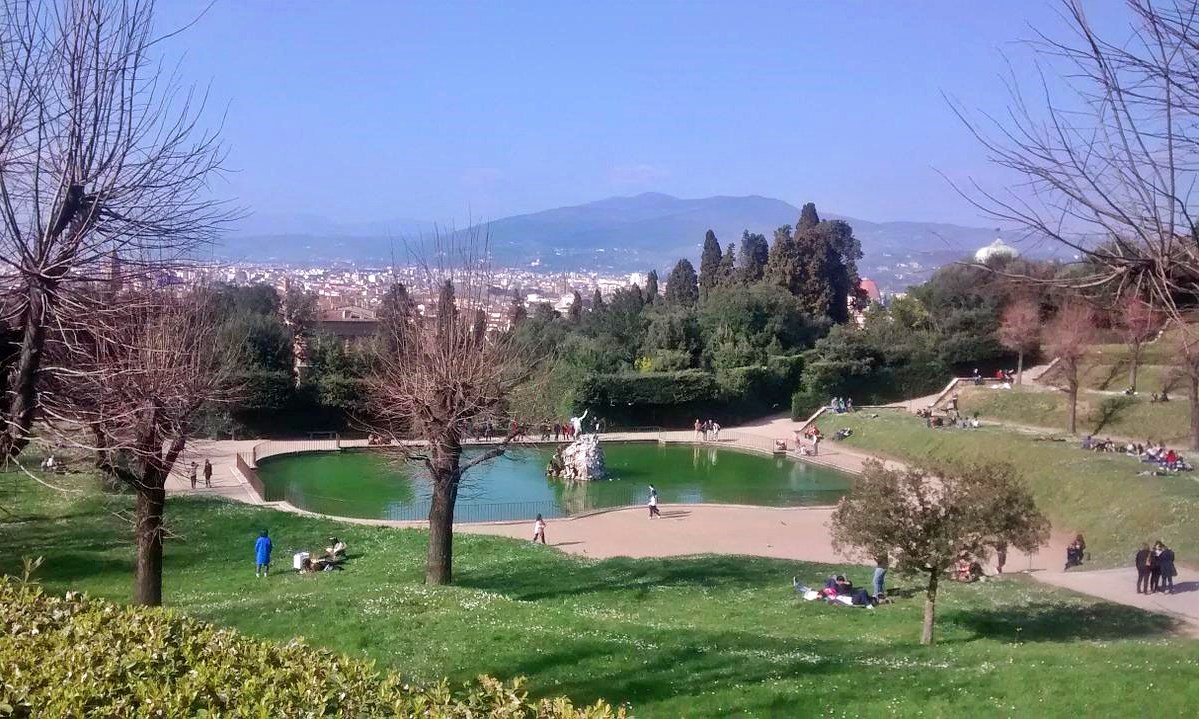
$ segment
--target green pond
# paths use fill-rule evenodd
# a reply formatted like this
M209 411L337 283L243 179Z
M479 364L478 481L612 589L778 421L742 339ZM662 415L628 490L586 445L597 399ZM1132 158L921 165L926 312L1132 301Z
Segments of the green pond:
M568 516L595 509L642 504L648 500L648 484L656 486L661 504L720 503L772 506L829 505L847 492L852 481L848 474L790 459L703 446L663 445L656 443L608 443L604 445L609 480L576 483L546 477L544 470L552 454L551 447L523 447L470 471L461 487L455 513L457 521L489 521ZM310 511L350 517L401 520L424 519L428 514L429 484L421 469L374 450L349 451L287 455L261 460L258 470L269 500L284 500ZM465 459L474 453L467 449Z

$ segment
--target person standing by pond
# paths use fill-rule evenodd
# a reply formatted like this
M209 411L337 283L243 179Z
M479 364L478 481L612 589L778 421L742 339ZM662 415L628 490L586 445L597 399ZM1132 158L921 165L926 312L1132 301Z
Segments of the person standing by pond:
M209 460L206 457L203 467L203 471L204 483L206 488L211 488L212 466Z
M649 511L649 515L651 519L655 517L661 517L661 516L658 506L658 494L656 488L652 485L650 485L650 494L648 502Z
M266 577L269 569L270 560L272 548L272 542L268 535L268 531L263 529L255 544L256 570L256 577Z
M534 525L533 543L536 543L539 539L544 546L546 544L545 535L546 523L543 518L542 514L538 513L536 517Z

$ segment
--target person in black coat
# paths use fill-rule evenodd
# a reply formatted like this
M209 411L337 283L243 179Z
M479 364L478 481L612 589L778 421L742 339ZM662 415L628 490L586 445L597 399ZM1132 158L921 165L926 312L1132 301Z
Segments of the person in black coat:
M1162 543L1158 542L1161 551L1157 558L1160 576L1160 587L1161 591L1171 593L1173 592L1173 578L1177 574L1174 562L1174 552Z
M1158 591L1160 583L1160 566L1159 562L1160 548L1161 542L1155 544L1148 558L1150 573L1150 592L1154 593Z
M1137 572L1137 592L1142 594L1149 593L1150 581L1150 560L1152 553L1148 544L1146 542L1137 552L1135 556L1134 562Z

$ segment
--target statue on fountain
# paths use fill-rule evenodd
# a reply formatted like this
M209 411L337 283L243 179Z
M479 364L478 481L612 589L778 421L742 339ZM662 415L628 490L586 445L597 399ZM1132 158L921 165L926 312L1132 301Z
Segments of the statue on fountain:
M582 423L589 412L587 410L580 416L570 418L570 423L575 431L575 440L565 447L558 446L546 469L547 476L582 481L588 481L604 479L606 475L605 459L600 443L598 434L582 434Z

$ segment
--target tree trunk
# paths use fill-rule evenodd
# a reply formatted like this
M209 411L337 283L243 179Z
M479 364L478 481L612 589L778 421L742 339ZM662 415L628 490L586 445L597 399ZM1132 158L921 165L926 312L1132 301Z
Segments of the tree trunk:
M1189 377L1190 424L1191 440L1191 449L1195 451L1199 451L1199 375L1192 373Z
M1134 347L1131 353L1130 374L1130 382L1129 387L1135 392L1137 384L1137 380L1139 365L1139 357L1141 353L1140 347L1139 345Z
M46 331L45 322L46 298L44 289L35 284L28 287L28 305L22 318L23 325L23 336L19 356L9 389L11 396L10 414L4 438L0 442L6 456L14 457L20 453L29 441L29 433L35 417L37 380L41 367Z
M461 445L456 438L450 437L433 443L431 465L433 489L429 518L429 540L426 562L426 584L446 585L452 582L452 553L454 512L461 473L460 465Z
M934 643L934 629L935 619L936 599L939 576L939 571L935 570L930 573L924 609L922 634L921 639L921 644L926 645L930 645Z
M1076 433L1076 415L1078 392L1078 388L1076 382L1070 382L1067 391L1067 427L1068 433L1072 434Z
M134 602L143 605L157 606L162 604L163 537L163 520L165 505L165 491L161 477L153 476L153 472L147 471L143 477L143 485L137 489L135 526L136 556Z
M1024 357L1024 353L1022 350L1018 352L1018 361L1016 379L1016 384L1021 386L1022 382L1023 363Z

